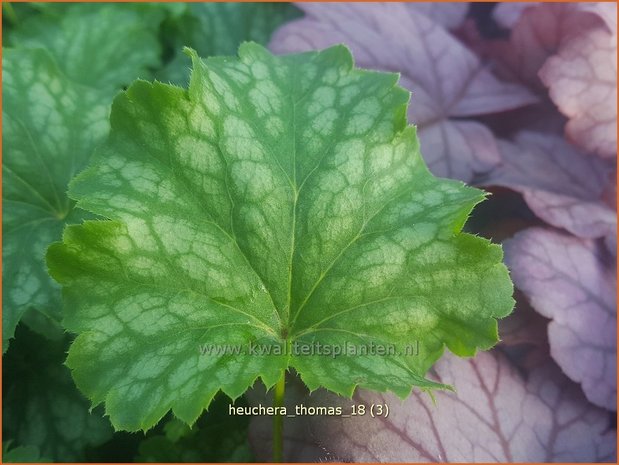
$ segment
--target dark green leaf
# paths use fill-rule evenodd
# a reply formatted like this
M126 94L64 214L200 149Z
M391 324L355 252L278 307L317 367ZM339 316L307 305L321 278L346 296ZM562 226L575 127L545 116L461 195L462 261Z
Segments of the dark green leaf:
M181 51L183 46L191 47L204 57L216 55L234 55L242 42L251 40L267 46L273 32L283 23L300 16L301 12L290 3L203 3L188 3L186 13L171 23L168 33L175 39L172 45L174 56L172 60L156 77L161 80L186 85L189 77L190 61Z
M136 461L141 462L209 462L213 463L232 462L248 462L253 460L249 449L248 436L249 416L230 416L228 410L229 400L224 396L218 396L211 404L208 411L200 417L196 424L191 428L178 419L171 419L164 426L164 433L147 438L141 443ZM234 406L242 406L247 405L242 398Z
M150 77L150 70L160 65L160 47L156 35L164 13L159 9L150 8L146 5L100 4L73 4L47 5L42 15L37 15L27 19L9 35L9 44L14 47L23 48L42 48L49 51L59 68L69 79L87 86L107 91L112 95L121 87L128 84L137 77Z
M66 462L83 460L85 448L103 443L111 437L112 429L109 421L101 416L101 409L96 409L93 413L89 412L89 402L76 388L71 378L68 368L63 365L67 341L50 341L20 325L17 336L3 360L3 427L4 435L15 439L18 444L26 444L37 447L41 456L48 457L52 460Z

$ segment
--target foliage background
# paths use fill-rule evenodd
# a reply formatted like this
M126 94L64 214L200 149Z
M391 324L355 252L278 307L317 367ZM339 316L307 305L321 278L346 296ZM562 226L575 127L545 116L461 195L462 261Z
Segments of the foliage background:
M3 51L26 55L47 72L61 76L68 87L93 99L87 108L73 108L70 118L79 122L100 107L96 117L104 121L114 95L137 77L186 85L189 61L179 50L186 44L203 56L235 53L240 42L251 39L282 53L347 43L361 67L401 72L401 84L413 92L408 120L418 125L422 151L435 175L462 179L494 194L476 209L466 228L503 244L517 289L517 312L501 323L502 343L490 353L462 362L447 357L436 365L434 377L456 384L457 394L437 394L438 407L416 393L403 404L388 396L360 392L355 400L368 403L387 402L396 410L388 420L319 418L299 419L286 424L288 460L410 461L613 461L616 453L616 7L611 4L366 4L160 4L3 4ZM99 408L90 413L88 403L76 389L63 362L71 337L58 326L61 312L58 288L43 282L39 292L20 302L3 300L3 330L17 328L3 359L3 461L115 461L199 462L268 460L270 420L227 416L227 399L220 397L191 430L169 416L147 434L114 433ZM41 260L47 243L59 239L63 224L82 218L70 208L49 229L20 228L29 221L28 212L15 214L14 166L3 164L3 296L24 287L15 276L45 271ZM321 391L310 396L297 386L289 402L326 405L342 402ZM84 164L107 129L89 140L62 139L64 147L81 147ZM259 389L247 396L249 402L267 402ZM40 186L40 172L32 168L28 182ZM58 175L59 191L71 176L69 172ZM26 115L43 111L35 102ZM3 140L4 153L16 148ZM3 347L12 334L3 333Z

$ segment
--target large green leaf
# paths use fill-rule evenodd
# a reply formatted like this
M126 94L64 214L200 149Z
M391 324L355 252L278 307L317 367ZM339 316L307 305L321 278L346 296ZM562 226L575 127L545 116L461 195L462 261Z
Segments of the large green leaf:
M60 238L65 223L78 220L83 214L73 208L74 203L66 196L67 184L76 172L85 166L96 144L100 142L108 131L108 106L99 91L73 83L60 72L49 55L44 50L17 50L9 49L4 51L3 62L3 275L3 353L19 321L28 308L35 308L53 318L59 319L60 295L57 284L48 277L44 261L44 254L49 243Z
M58 462L67 462L84 460L86 447L99 445L109 439L113 432L109 420L102 417L101 408L90 413L88 400L78 391L73 382L68 368L63 365L67 343L66 339L59 341L50 341L20 325L18 336L3 359L3 436L15 439L18 444L26 444L37 447L40 455Z
M39 314L31 313L30 322L46 333L54 334L54 321L59 319L60 297L58 287L47 275L43 257L48 244L59 239L64 224L81 220L85 213L73 209L74 203L66 195L68 181L87 163L96 145L102 141L108 130L108 114L113 94L139 76L148 77L147 68L159 63L159 47L155 34L164 12L147 6L128 6L109 4L56 4L40 6L44 13L29 17L8 32L8 42L16 48L4 49L3 66L3 234L3 353L6 349L17 324L28 309L35 309Z
M188 46L194 49L203 57L218 55L234 55L242 41L254 41L263 45L267 45L275 29L285 22L302 15L300 11L290 3L247 3L231 2L227 3L207 2L187 3L187 12L168 23L168 32L175 40L171 45L175 53L172 60L156 77L160 80L186 85L188 80L190 63L186 55L180 52L183 46Z
M157 67L160 61L160 47L157 37L158 28L163 18L163 11L144 5L126 5L109 3L95 4L84 3L82 4L63 4L45 5L44 13L28 18L9 34L8 42L11 46L25 48L43 48L48 50L66 76L76 82L115 94L117 90L137 77L148 77L151 69Z
M64 287L66 329L78 333L67 360L79 388L96 404L103 402L116 428L132 430L151 427L170 409L182 420L192 424L219 390L236 399L259 377L271 387L287 368L294 367L311 390L321 386L349 396L357 386L409 395L412 386L440 387L423 377L445 346L459 355L473 355L477 348L487 349L497 342L497 318L512 311L512 288L499 246L459 231L471 210L484 194L459 182L434 178L421 159L414 127L407 127L405 117L409 94L397 85L397 75L355 70L347 48L340 46L317 52L277 57L255 44L243 44L238 59L211 58L203 62L196 56L189 90L158 83L137 82L115 100L111 116L112 132L94 164L71 183L70 193L80 207L110 219L66 228L63 243L53 244L47 253L50 272ZM349 343L370 353L332 357L317 354L319 343L332 349ZM244 354L207 352L208 345L241 344ZM376 347L402 352L419 341L419 355L380 355ZM247 344L263 343L272 353L251 354ZM299 344L310 344L314 355L302 354Z

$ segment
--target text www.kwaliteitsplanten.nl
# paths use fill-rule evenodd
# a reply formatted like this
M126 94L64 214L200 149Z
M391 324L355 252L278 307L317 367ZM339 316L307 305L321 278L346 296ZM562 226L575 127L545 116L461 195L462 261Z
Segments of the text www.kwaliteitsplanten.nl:
M300 356L323 356L335 358L341 356L419 356L419 340L399 347L393 344L383 344L372 342L365 344L355 344L348 342L340 344L326 344L315 341L310 343L298 341L294 341L288 344L247 342L247 344L203 344L199 346L199 353L203 356L273 356L289 355Z

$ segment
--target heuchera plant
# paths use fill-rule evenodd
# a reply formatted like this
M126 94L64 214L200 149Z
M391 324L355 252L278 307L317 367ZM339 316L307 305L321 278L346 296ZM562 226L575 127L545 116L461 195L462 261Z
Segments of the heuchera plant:
M414 128L405 122L409 93L396 85L397 75L355 69L348 49L340 45L323 51L277 57L251 42L240 47L238 59L212 57L203 62L192 50L193 70L188 89L139 80L116 98L112 107L110 138L97 152L95 162L70 183L69 195L80 208L105 218L65 228L63 242L51 246L46 257L51 275L64 287L64 327L78 335L66 359L78 386L96 405L103 402L115 428L132 431L152 428L169 409L188 424L194 422L219 390L236 399L260 378L267 387L276 385L275 404L282 404L286 371L294 367L310 390L322 387L349 397L357 386L408 396L413 386L425 389L446 387L423 376L447 346L453 353L467 357L498 342L496 318L505 317L513 308L512 288L499 245L460 231L474 205L484 199L481 191L431 175L422 160ZM398 354L330 357L294 353L294 345L347 345L395 345ZM258 343L265 352L202 357L198 347L205 342L222 345ZM406 345L419 340L421 357L402 357Z
M616 3L277 3L15 4L3 2L3 461L186 462L303 461L616 462ZM275 405L342 408L388 405L389 417L300 416L296 418L230 415L231 396L236 407ZM303 355L303 348L388 346L404 352L420 343L416 356ZM508 318L511 290L499 248L476 234L502 244L515 289L516 309Z

